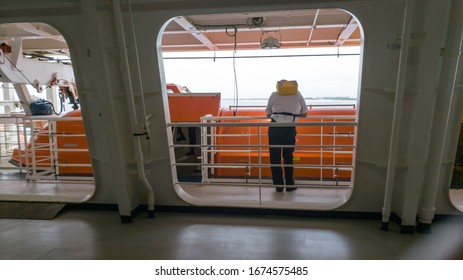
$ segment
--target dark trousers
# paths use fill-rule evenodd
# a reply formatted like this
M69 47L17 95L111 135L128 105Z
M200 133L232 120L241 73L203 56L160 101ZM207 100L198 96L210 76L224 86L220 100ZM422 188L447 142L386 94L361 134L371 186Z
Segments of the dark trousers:
M196 127L188 127L188 134L189 144L194 145L196 145ZM185 136L183 132L181 127L178 127L177 130L177 141L181 141L185 139ZM189 149L193 150L196 148L192 147Z
M189 140L189 144L196 145L196 129L198 128L194 127L188 127L188 131L189 137L188 135ZM194 149L194 147L190 148L193 149Z
M293 164L293 156L294 148L284 148L276 147L274 148L269 148L270 158L270 164L276 164L281 165L281 157L283 154L283 160L285 165L284 170L286 185L294 185L293 172L293 166L285 166ZM295 145L296 135L296 127L269 127L268 135L269 141L269 145ZM271 168L272 177L274 185L284 185L283 174L283 170L281 166L275 166Z

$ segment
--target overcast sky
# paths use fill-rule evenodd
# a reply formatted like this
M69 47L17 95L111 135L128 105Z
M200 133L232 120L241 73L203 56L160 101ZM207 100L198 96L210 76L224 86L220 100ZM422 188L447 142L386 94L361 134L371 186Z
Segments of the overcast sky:
M283 79L298 81L300 91L304 97L356 97L358 88L360 55L337 56L338 48L313 48L311 49L276 50L242 51L236 52L235 69L233 66L233 59L217 57L232 57L232 51L215 53L216 59L167 59L173 57L214 57L214 52L180 53L164 53L164 68L167 83L174 83L186 86L193 92L221 92L222 99L234 99L234 68L236 72L236 77L238 88L238 99L250 99L254 98L267 99L271 92L275 91L276 81ZM285 57L257 58L238 58L242 56L287 55L318 55L335 54L333 56ZM339 50L339 54L360 54L360 47L344 47Z

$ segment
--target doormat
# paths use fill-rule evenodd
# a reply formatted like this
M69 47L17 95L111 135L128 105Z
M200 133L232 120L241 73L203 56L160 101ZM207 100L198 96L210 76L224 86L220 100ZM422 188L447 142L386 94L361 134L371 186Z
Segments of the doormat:
M51 203L29 202L0 202L0 219L28 219L49 220L54 219L58 213L62 210L65 204L59 203Z

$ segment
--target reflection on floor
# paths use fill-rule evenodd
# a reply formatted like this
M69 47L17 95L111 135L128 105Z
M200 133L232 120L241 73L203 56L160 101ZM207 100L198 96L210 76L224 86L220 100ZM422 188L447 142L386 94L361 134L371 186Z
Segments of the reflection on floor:
M277 206L288 205L284 208L305 208L321 210L329 210L338 207L347 201L351 193L351 188L347 187L339 188L309 188L299 187L296 191L290 192L285 192L277 193L274 187L265 186L261 188L257 187L241 186L238 184L234 186L224 186L211 184L209 185L203 185L181 184L182 188L191 196L197 198L207 204L221 205L228 204L246 206Z
M95 188L93 181L27 181L22 175L7 173L2 173L0 183L0 201L25 201L48 202L58 202L79 203L84 202L90 199L94 192Z
M135 216L132 224L121 224L118 211L80 210L69 204L54 220L30 220L0 219L0 259L53 259L164 259L193 260L197 259L234 260L267 260L354 259L358 260L381 259L463 259L463 222L461 216L433 222L431 234L400 234L400 225L391 222L388 232L380 231L380 220L363 219L315 218L289 217L285 216L179 213L173 213L157 211L155 219L148 219L142 214ZM350 189L299 189L295 192L276 193L273 188L227 187L187 185L184 189L192 196L210 196L211 201L238 199L242 201L261 203L266 201L283 202L307 202L324 204L348 197ZM28 182L20 177L15 178L6 176L0 180L0 200L71 202L78 203L89 199L95 187L92 183L60 182ZM455 206L463 211L463 189L451 189L450 195Z
M379 259L383 260L396 259L463 259L463 221L442 220L433 223L433 234L400 234L398 224L392 223L388 232L380 231L380 220L302 218L298 217L206 214L156 212L155 219L149 219L144 215L138 215L131 224L120 224L118 211L81 210L66 208L53 221L0 219L0 259L102 259L201 260L308 260L349 259L360 260Z

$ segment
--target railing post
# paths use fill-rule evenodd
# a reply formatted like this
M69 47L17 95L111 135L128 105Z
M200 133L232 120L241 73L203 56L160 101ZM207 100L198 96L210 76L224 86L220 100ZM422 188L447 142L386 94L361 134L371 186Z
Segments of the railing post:
M17 138L18 146L17 144L18 149L18 153L19 167L19 173L22 174L22 167L23 169L21 162L21 153L20 151L22 150L21 147L20 127L19 122L20 119L17 117L15 118L16 130ZM24 120L22 123L24 128ZM24 137L26 137L25 133L24 135L23 133Z
M258 129L257 133L258 139L258 165L259 163L258 170L258 178L259 186L262 182L262 153L261 148L262 143L261 136L261 126L258 126L257 129Z
M262 157L261 152L262 154L261 147L262 143L261 138L261 126L258 126L257 129L258 145L257 150L258 148L258 175L259 193L259 205L263 204L262 203Z
M35 138L35 132L34 123L32 119L29 119L31 127L31 144L32 162L32 176L36 177L35 176L36 172L36 159L35 142L36 142L34 138ZM28 164L27 160L26 163Z
M337 126L333 125L333 137L332 146L333 144L332 151L332 165L335 166L336 166L336 142L337 136L336 127ZM336 185L338 185L338 168L336 167L332 169L333 175L336 181ZM333 116L333 120L334 124L336 122L336 118L334 117Z
M323 183L323 147L323 141L324 127L322 124L320 127L320 185L324 184ZM321 116L320 118L320 122L321 124L324 122L324 118Z
M52 165L52 170L55 174L55 180L57 180L57 177L59 173L59 162L58 141L57 136L58 138L57 131L57 121L55 120L51 120L50 123L52 136L50 146L50 153L51 157L50 158L50 162Z
M205 128L210 131L211 135L210 136L210 143L214 148L211 149L211 151L210 155L212 167L211 168L211 176L215 176L215 167L214 169L215 160L216 148L215 146L217 142L217 128L215 127L211 127L209 128ZM210 122L215 122L213 121L212 121Z
M207 148L208 150L207 143L207 127L201 127L201 170L202 182L206 182L206 180L208 177L208 168L205 166L208 162L208 157L209 159ZM208 121L204 119L201 119L201 123L207 123Z

